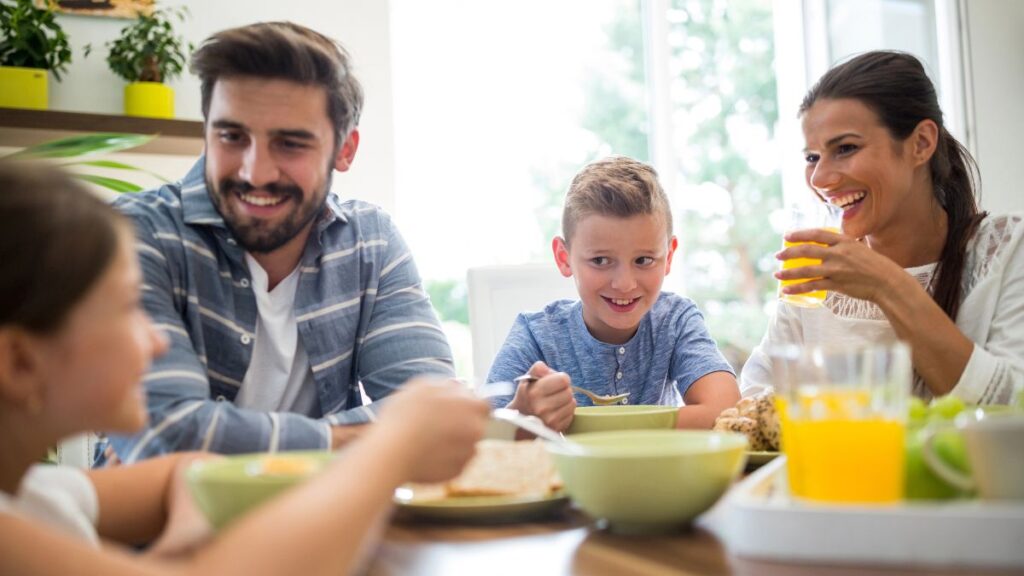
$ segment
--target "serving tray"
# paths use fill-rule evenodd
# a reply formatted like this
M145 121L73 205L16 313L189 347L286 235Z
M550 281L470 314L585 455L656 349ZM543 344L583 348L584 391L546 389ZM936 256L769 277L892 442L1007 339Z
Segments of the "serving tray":
M822 504L795 499L788 494L784 456L775 459L750 475L731 490L721 508L715 527L731 552L741 556L811 562L937 566L1024 567L1024 501L1000 502L973 500L899 503L891 505L856 505Z

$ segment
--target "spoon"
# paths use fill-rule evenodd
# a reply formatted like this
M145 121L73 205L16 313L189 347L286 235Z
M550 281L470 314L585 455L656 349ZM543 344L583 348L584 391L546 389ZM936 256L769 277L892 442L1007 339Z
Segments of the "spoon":
M630 396L630 392L626 392L612 395L604 395L598 394L584 388L573 385L571 388L576 392L583 394L592 400L595 405L600 406L619 404L624 402ZM523 381L530 383L535 382L537 378L527 374L516 378L512 381L517 384Z
M544 440L559 446L563 451L574 453L582 453L583 449L579 444L567 439L560 433L548 427L536 416L522 414L516 410L505 408L498 408L491 411L491 417L497 420L505 421L525 430Z

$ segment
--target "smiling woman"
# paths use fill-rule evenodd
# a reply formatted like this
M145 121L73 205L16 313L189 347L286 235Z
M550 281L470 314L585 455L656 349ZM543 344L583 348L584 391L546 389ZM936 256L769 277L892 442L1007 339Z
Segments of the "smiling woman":
M971 403L1009 403L1013 390L1024 383L1024 288L1024 216L1017 214L991 216L979 211L975 197L973 159L944 127L935 91L920 62L908 53L869 52L831 69L808 93L801 107L805 145L807 183L819 199L843 208L842 233L808 229L787 234L787 242L817 242L788 248L777 254L778 259L820 258L821 264L788 269L775 274L781 280L818 278L783 288L786 295L828 289L825 308L802 310L780 302L777 315L742 376L746 394L771 384L771 363L764 351L768 345L790 343L844 343L850 345L900 338L912 346L916 380L913 393L924 398L952 393Z

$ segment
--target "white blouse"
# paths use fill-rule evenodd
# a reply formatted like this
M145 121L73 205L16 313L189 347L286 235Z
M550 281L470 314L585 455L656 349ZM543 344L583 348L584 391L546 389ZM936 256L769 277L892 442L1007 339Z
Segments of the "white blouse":
M984 218L968 245L963 280L963 300L955 322L964 335L975 343L974 350L952 393L968 403L987 404L1005 404L1010 402L1015 391L1024 388L1024 214L1012 213ZM771 360L765 351L772 345L814 343L854 345L895 339L895 333L881 309L872 302L855 299L840 293L830 292L822 308L803 308L780 302L767 332L742 369L741 388L745 396L755 394L771 384ZM929 291L936 263L905 270ZM931 397L930 391L919 378L914 385L914 394L926 399Z

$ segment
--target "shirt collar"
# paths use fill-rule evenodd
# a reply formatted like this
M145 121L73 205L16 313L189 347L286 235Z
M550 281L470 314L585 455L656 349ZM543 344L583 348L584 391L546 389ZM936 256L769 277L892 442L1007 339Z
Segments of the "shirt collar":
M227 228L224 220L211 201L205 178L205 155L202 155L181 181L181 198L184 222L187 224L206 225L222 228ZM336 221L347 224L347 219L342 208L340 200L336 194L328 193L326 204L327 208L318 220L317 231L322 233L329 225Z

